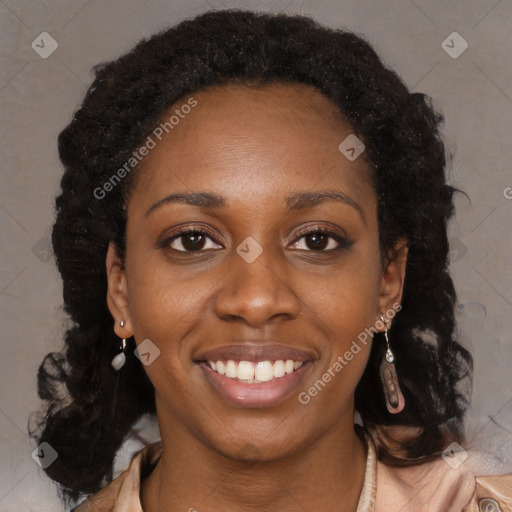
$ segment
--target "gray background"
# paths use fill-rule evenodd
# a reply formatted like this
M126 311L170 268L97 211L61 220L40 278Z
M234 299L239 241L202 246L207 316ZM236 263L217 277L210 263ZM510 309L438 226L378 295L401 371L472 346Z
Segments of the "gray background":
M437 1L417 0L355 1L288 1L276 2L195 0L149 1L50 0L46 1L0 0L1 45L0 50L1 153L0 166L0 306L1 324L0 395L0 511L46 511L60 509L53 486L30 456L33 449L26 434L27 417L40 406L35 389L37 368L45 354L62 346L61 282L52 259L49 238L53 217L53 200L58 191L62 169L57 156L56 138L79 104L91 80L90 68L98 62L117 58L141 38L188 17L213 8L244 7L259 10L309 14L324 24L364 33L387 64L397 70L411 90L428 93L447 117L444 131L449 148L456 151L449 182L469 193L471 200L457 199L457 218L449 226L452 251L452 270L459 298L459 319L463 337L476 358L474 397L468 421L469 446L495 454L511 470L512 395L510 372L512 360L512 273L511 255L512 183L511 161L512 105L512 4L510 0ZM441 46L442 42L455 30L468 42L468 49L454 59ZM58 42L57 50L44 60L31 46L46 31ZM116 464L117 473L124 469L131 453L142 444L134 439L124 447ZM150 425L141 432L149 441L159 436L156 427ZM452 35L446 42L456 51L462 47Z

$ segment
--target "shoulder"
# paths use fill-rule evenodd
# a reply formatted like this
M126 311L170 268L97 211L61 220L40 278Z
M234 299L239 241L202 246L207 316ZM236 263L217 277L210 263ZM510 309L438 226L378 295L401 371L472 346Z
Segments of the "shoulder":
M473 512L512 512L512 474L484 476L489 464L490 456L477 452L464 452L462 457L457 460L444 457L422 465L403 467L391 467L379 462L377 466L377 495L376 512L388 510L406 510L410 512Z
M480 476L475 478L475 491L470 501L463 512L512 512L512 473L504 475L500 475Z
M160 457L162 450L162 443L159 441L149 445L135 454L132 459L127 469L116 478L97 493L87 499L70 512L112 512L121 506L123 510L130 510L130 512L142 512L140 501L140 486L141 480L154 466Z

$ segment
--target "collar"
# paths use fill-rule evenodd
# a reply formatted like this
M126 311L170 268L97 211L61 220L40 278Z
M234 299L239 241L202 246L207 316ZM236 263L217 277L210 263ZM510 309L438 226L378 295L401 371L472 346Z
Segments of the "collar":
M360 495L356 512L374 512L376 503L377 481L377 456L375 444L372 437L366 429L356 423L355 428L357 433L366 445L367 456L365 473L363 487Z

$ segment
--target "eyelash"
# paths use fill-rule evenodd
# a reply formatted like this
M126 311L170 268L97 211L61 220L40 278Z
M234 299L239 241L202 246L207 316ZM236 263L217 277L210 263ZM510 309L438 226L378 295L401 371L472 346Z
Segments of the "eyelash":
M329 253L350 248L353 244L353 242L334 231L324 227L319 227L307 230L300 232L294 240L293 243L297 242L306 235L315 234L322 234L327 235L338 243L338 247L327 250L307 250L307 252L322 253ZM206 236L216 243L212 234L207 230L199 226L197 227L189 227L180 229L176 234L166 239L160 244L160 248L166 248L175 240L188 234L200 234ZM179 250L173 249L174 251L182 253L196 253L205 252L205 250L203 249L196 251Z

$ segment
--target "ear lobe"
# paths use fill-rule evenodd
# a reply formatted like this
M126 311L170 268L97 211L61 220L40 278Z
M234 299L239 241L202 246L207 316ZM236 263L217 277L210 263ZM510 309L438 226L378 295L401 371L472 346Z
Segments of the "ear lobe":
M106 256L106 271L108 287L107 290L107 304L115 323L114 328L116 335L121 338L126 338L131 337L133 333L129 312L129 306L127 294L127 287L124 263L118 254L116 245L111 241L109 244ZM119 324L124 321L123 327Z
M379 299L379 303L380 311L387 311L394 304L400 304L402 299L405 277L408 251L407 240L401 237L388 254L386 267L383 272L381 283L381 291Z

